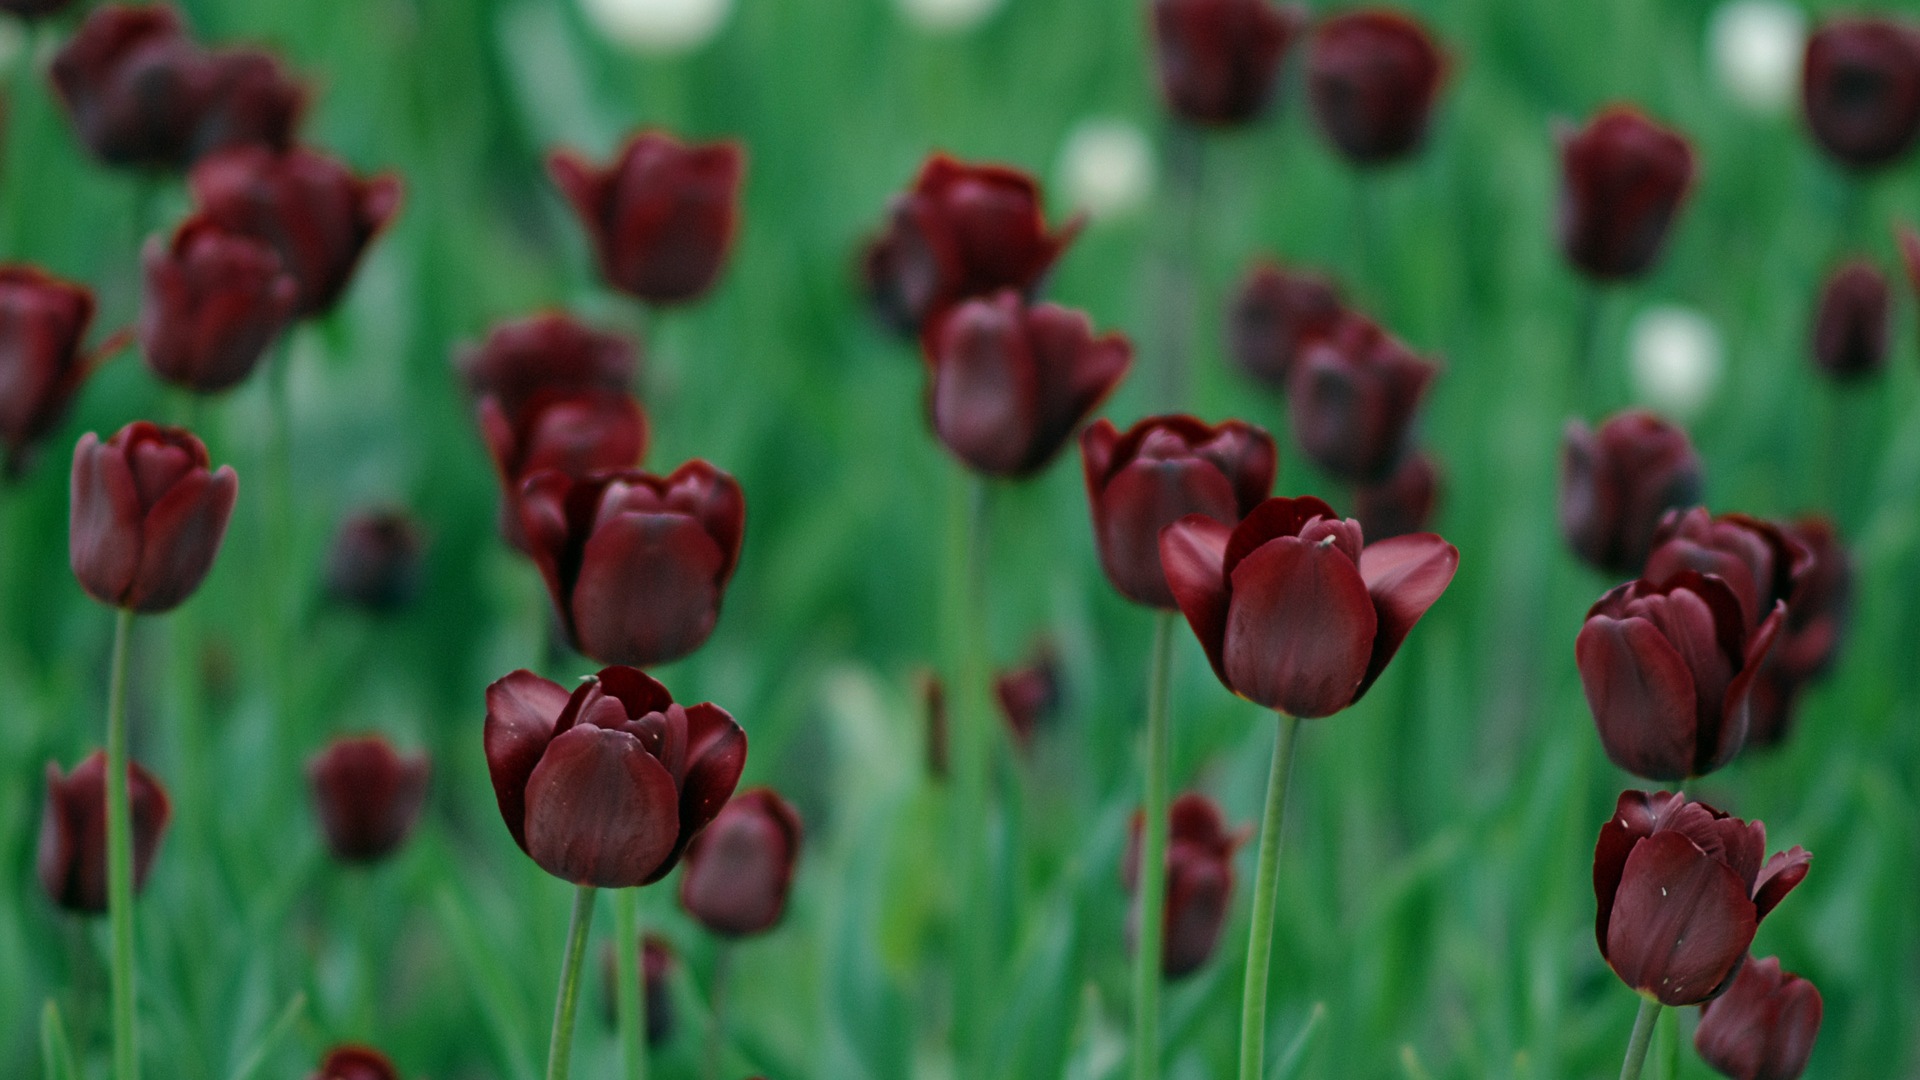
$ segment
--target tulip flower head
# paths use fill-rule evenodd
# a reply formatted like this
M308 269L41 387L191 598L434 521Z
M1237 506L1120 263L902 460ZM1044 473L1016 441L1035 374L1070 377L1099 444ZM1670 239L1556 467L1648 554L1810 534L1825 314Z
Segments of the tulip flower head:
M1782 526L1785 532L1812 555L1811 564L1798 579L1788 600L1786 618L1779 640L1757 677L1750 701L1748 744L1756 748L1779 745L1790 733L1798 700L1805 687L1826 673L1834 663L1848 623L1853 589L1853 562L1830 521L1821 517L1806 517Z
M47 788L38 843L37 870L42 888L56 904L77 914L94 915L107 913L107 757L97 750L65 777L55 762L47 764ZM144 887L171 815L170 800L160 782L136 762L128 762L128 784L134 867L133 888L136 893Z
M1811 570L1814 554L1779 525L1740 514L1711 515L1705 508L1695 507L1685 511L1671 511L1661 519L1642 577L1652 584L1663 585L1689 570L1718 577L1729 586L1738 601L1745 625L1754 627L1792 596L1800 580Z
M994 681L994 698L1016 746L1022 750L1029 749L1037 732L1056 718L1063 704L1062 677L1058 655L1050 642L1042 642L1026 663L998 674Z
M334 1048L326 1056L311 1080L401 1080L399 1071L384 1054L369 1047L349 1045Z
M208 101L197 122L193 148L195 159L234 146L257 145L279 152L291 147L306 106L306 89L272 54L258 49L240 48L210 51L204 61L210 71Z
M1369 536L1377 541L1424 531L1433 514L1439 498L1441 479L1440 469L1434 457L1425 451L1408 455L1384 482L1359 487L1354 491L1356 516Z
M1798 1080L1805 1070L1821 1025L1823 1005L1820 993L1809 980L1782 970L1778 958L1749 959L1740 968L1731 985L1722 995L1703 1004L1693 1043L1704 1062L1731 1080Z
M1403 460L1411 445L1414 419L1439 368L1362 316L1347 312L1330 332L1307 342L1289 374L1288 415L1303 452L1322 470L1350 484L1383 482Z
M200 48L191 41L177 9L164 3L146 6L108 4L95 8L55 56L50 69L51 80L81 140L97 159L111 166L170 171L186 167L192 158L202 112L211 94L213 75Z
M392 855L409 837L423 808L431 764L424 753L401 755L379 735L338 739L308 763L307 772L323 833L331 851L340 860L352 863L373 863Z
M70 563L83 588L99 602L143 613L165 612L185 601L200 585L220 548L237 493L237 476L229 465L212 471L206 447L189 431L136 420L102 443L94 433L83 434L74 454L70 504Z
M1162 975L1169 980L1183 979L1200 969L1212 955L1230 908L1234 879L1233 855L1246 838L1245 832L1230 830L1219 806L1206 796L1188 791L1171 802L1166 871L1162 964ZM1122 882L1130 894L1137 895L1144 827L1144 813L1136 811L1131 822L1129 840L1122 866ZM1137 937L1138 905L1129 917L1129 948Z
M1338 287L1330 280L1312 273L1287 269L1264 259L1248 271L1227 314L1228 354L1248 376L1274 390L1285 391L1294 362L1311 340L1329 335L1340 322L1345 309Z
M1844 263L1829 276L1822 288L1812 334L1812 353L1816 370L1839 381L1854 380L1874 375L1885 367L1891 343L1891 288L1885 275L1869 261L1857 259Z
M1807 41L1802 68L1802 103L1806 121L1817 143L1842 166L1858 171L1869 171L1891 165L1907 155L1920 135L1920 29L1907 21L1876 17L1843 17L1824 21Z
M4 475L11 480L22 474L39 442L62 421L75 394L96 365L117 342L90 353L85 348L85 339L96 305L90 290L23 265L0 265L0 453Z
M162 380L203 394L222 391L239 384L255 369L268 347L285 330L298 298L298 282L286 271L276 250L265 242L245 234L227 231L205 217L192 217L182 224L169 243L152 237L143 249L144 292L139 327L143 355L149 368Z
M679 895L682 908L712 933L731 938L755 935L774 929L783 915L801 845L803 827L797 811L773 790L762 786L735 796L687 848Z
M676 1020L671 994L670 980L678 966L678 958L669 941L660 935L649 933L642 938L639 973L644 985L645 1015L645 1036L648 1046L655 1049L665 1045L674 1035ZM613 947L610 943L602 953L601 980L604 1020L610 1028L618 1025L618 963Z
M1328 19L1315 29L1307 53L1307 89L1314 116L1323 134L1350 163L1363 167L1383 165L1411 156L1425 139L1434 103L1446 72L1445 60L1426 29L1414 19L1389 9L1354 11Z
M456 367L475 400L493 398L508 418L520 418L542 393L599 390L624 393L631 392L639 362L636 347L624 337L589 327L560 312L549 312L497 324L479 345L464 347L457 356Z
M1226 127L1247 124L1265 112L1273 96L1284 54L1307 23L1306 11L1297 6L1278 6L1267 0L1153 0L1151 11L1156 58L1161 88L1169 110L1181 120L1198 125Z
M411 605L420 589L421 563L425 540L421 527L407 511L388 507L356 512L344 520L336 533L326 568L326 590L332 598L376 614L392 613Z
M1559 515L1561 530L1575 554L1594 568L1612 575L1636 575L1644 565L1660 522L1669 510L1697 504L1702 490L1701 461L1683 429L1645 410L1628 410L1607 419L1597 431L1577 420L1568 423L1562 449Z
M1650 268L1662 249L1673 221L1691 189L1695 172L1694 150L1684 137L1651 121L1630 107L1616 106L1603 111L1583 129L1565 135L1561 142L1562 188L1558 214L1559 236L1564 254L1574 267L1599 282L1638 278Z

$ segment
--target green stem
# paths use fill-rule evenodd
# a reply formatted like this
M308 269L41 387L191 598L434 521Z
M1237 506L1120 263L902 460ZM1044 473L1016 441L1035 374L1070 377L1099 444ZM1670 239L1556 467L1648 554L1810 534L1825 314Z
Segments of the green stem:
M1572 383L1576 397L1574 412L1598 415L1603 405L1604 375L1599 354L1601 319L1604 297L1603 286L1582 277L1579 320L1575 345L1575 371Z
M269 398L268 473L263 507L266 517L267 564L261 568L266 577L259 594L265 604L264 625L272 628L264 637L273 654L268 667L273 706L279 719L274 725L281 754L289 753L300 742L291 721L297 696L295 680L298 625L302 616L298 588L304 577L295 560L292 423L290 387L293 327L289 327L280 337L268 359L267 388Z
M629 1080L645 1080L647 1073L647 1049L643 1025L646 1006L644 980L640 965L640 919L637 889L622 889L615 893L615 957L617 1026Z
M984 552L989 496L986 481L963 468L955 477L949 523L946 645L950 659L948 688L953 746L952 836L957 925L953 937L953 1036L956 1059L967 1063L979 1040L991 911L984 834L988 818L988 765L992 718L983 698L986 680L981 652L984 640Z
M597 890L594 886L580 885L577 889L571 916L567 946L560 978L548 1059L547 1080L566 1080L569 1074L581 969Z
M1663 1009L1660 1015L1659 1029L1663 1048L1664 1080L1679 1080L1680 1038L1678 1027L1678 1010Z
M717 943L709 991L710 1009L703 1077L707 1080L719 1080L726 1037L725 1009L727 984L732 950L730 943L724 940Z
M128 778L129 760L126 720L126 685L129 648L134 612L124 607L117 612L110 670L107 724L107 795L108 897L112 951L111 991L114 1036L113 1056L115 1080L137 1080L139 1072L135 994L133 903L133 845Z
M1205 196L1204 133L1186 122L1174 121L1167 138L1169 185L1168 218L1174 231L1162 260L1162 279L1157 307L1161 318L1159 349L1159 399L1166 408L1177 411L1183 407L1188 394L1190 367L1200 303L1199 267L1204 263L1203 206Z
M1159 1074L1159 998L1163 949L1166 846L1168 842L1168 702L1175 613L1162 610L1156 614L1149 682L1147 722L1144 734L1144 819L1138 880L1139 918L1135 958L1134 1075L1137 1080L1151 1080Z
M1277 894L1277 870L1288 787L1299 723L1298 718L1282 714L1272 760L1262 827L1243 993L1242 1026L1239 1074L1240 1080L1260 1080L1263 1071L1269 965Z
M1651 1042L1656 1020L1663 1006L1653 998L1642 998L1628 1046L1619 1080L1639 1080Z

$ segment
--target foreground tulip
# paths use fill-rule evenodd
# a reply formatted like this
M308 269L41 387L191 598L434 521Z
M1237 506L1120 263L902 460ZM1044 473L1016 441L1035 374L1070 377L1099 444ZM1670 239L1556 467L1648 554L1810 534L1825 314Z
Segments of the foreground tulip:
M71 482L70 559L73 572L89 595L102 603L141 613L164 612L181 604L199 587L220 548L237 493L237 478L230 465L212 471L206 447L191 432L136 420L103 444L92 432L83 436L75 450Z
M1236 523L1270 493L1279 462L1272 438L1259 428L1231 419L1215 428L1187 415L1144 418L1122 435L1104 418L1087 428L1080 439L1085 480L1102 567L1116 590L1134 602L1168 610L1177 606L1160 563L1159 535L1163 529L1191 513Z
M400 755L379 735L338 739L308 763L307 774L325 838L335 857L345 862L372 863L390 856L404 843L416 824L424 804L430 767L426 753Z
M1801 80L1802 101L1806 122L1820 145L1845 167L1863 171L1890 165L1908 153L1920 132L1920 30L1907 22L1877 17L1855 17L1827 20L1807 41Z
M1385 480L1404 458L1410 443L1414 416L1439 368L1363 317L1347 313L1331 332L1306 344L1290 374L1289 417L1302 450L1319 468L1350 484L1376 483Z
M777 926L783 914L802 840L802 825L798 813L772 789L761 787L744 792L731 800L687 849L679 894L681 907L708 930L723 937L736 938L763 933Z
M1377 541L1424 531L1433 514L1439 496L1440 472L1435 459L1425 451L1408 455L1384 481L1355 489L1355 512L1366 533Z
M1435 99L1446 71L1444 59L1424 27L1411 17L1382 9L1350 12L1327 20L1314 31L1307 58L1307 90L1317 124L1329 140L1353 165L1364 166L1384 165L1412 154L1424 141Z
M311 1080L400 1080L400 1073L384 1054L369 1047L348 1045L334 1048L326 1056Z
M94 299L90 289L55 278L27 265L0 265L0 449L5 459L0 465L8 479L20 476L41 439L60 423L80 386L109 346L92 355L84 349L85 337L94 312Z
M1823 1006L1821 996L1812 983L1795 974L1783 972L1777 958L1749 959L1741 966L1730 987L1721 996L1703 1004L1700 1023L1693 1039L1697 1051L1706 1063L1731 1080L1798 1080L1805 1070L1821 1025Z
M1161 970L1166 979L1177 980L1193 974L1211 958L1230 907L1234 881L1234 855L1246 836L1229 829L1220 807L1204 795L1189 792L1174 799L1170 809L1170 839L1166 855L1166 894ZM1132 819L1129 843L1122 866L1122 882L1130 892L1137 891L1142 856L1141 845L1144 823L1142 814L1136 813ZM1137 906L1132 921L1138 922Z
M47 787L38 845L37 870L41 885L49 897L64 909L86 915L104 914L108 908L107 789L107 755L97 750L65 777L55 762L47 764ZM136 763L129 763L127 771L133 838L133 886L135 893L143 889L171 814L169 797L157 779Z
M1617 106L1604 111L1581 130L1563 139L1561 147L1562 187L1559 209L1559 238L1566 257L1578 269L1599 282L1636 278L1649 269L1662 249L1673 220L1691 188L1695 171L1694 153L1686 138L1656 124L1629 107Z
M606 282L642 301L657 305L683 304L698 298L712 288L723 266L737 227L739 193L744 167L744 149L736 142L687 145L665 133L645 132L632 137L607 167L597 169L572 152L557 152L548 158L548 172L584 225Z
M602 471L635 468L645 454L648 432L646 419L637 402L623 392L594 390L573 392L553 391L530 398L516 416L507 413L498 398L481 398L477 417L502 487L501 524L504 537L517 549L528 550L520 501L527 478L547 470L580 480Z
M335 536L326 567L327 594L340 601L376 613L390 613L409 606L419 593L422 553L426 542L420 527L409 513L395 508L378 508L354 513L343 521Z
M1024 750L1029 748L1036 733L1056 717L1062 705L1061 671L1058 657L1050 643L1043 643L1035 651L1030 660L1020 666L999 673L994 680L994 698L1017 747Z
M139 328L143 355L149 368L162 380L200 393L222 392L246 379L292 315L299 288L274 249L259 239L226 230L202 217L186 221L168 242L150 238L142 254L145 285Z
M1702 489L1701 462L1685 431L1649 412L1631 409L1607 419L1596 432L1578 420L1568 423L1562 450L1559 516L1562 532L1576 555L1602 572L1621 576L1637 574L1644 565L1660 522L1667 511L1698 503Z
M1289 270L1267 261L1256 264L1245 277L1227 315L1229 355L1248 376L1277 391L1285 391L1293 364L1307 343L1332 331L1345 311L1338 288L1331 281L1311 273Z
M1779 641L1755 681L1750 706L1748 746L1768 747L1780 744L1790 733L1798 700L1807 685L1830 670L1843 638L1851 606L1853 570L1851 559L1829 520L1810 516L1785 525L1785 533L1811 554L1811 564L1799 578L1788 600L1786 618Z
M1159 80L1168 108L1181 119L1194 124L1222 126L1246 124L1264 113L1273 95L1284 54L1306 23L1306 13L1297 6L1276 6L1268 0L1152 0L1152 20Z
M638 975L644 980L644 1036L648 1047L663 1047L672 1037L675 1030L675 1014L670 994L669 980L678 965L678 959L670 943L664 937L649 933L643 937ZM609 1027L617 1025L616 1004L618 993L616 956L610 945L602 956L602 999L605 1004L604 1017Z
M96 8L53 59L49 74L83 144L107 165L148 169L182 169L192 160L202 115L212 91L212 74L199 47L190 40L177 10L169 5L133 6L109 4Z
M1837 269L1822 286L1812 337L1812 354L1817 370L1840 381L1872 376L1884 368L1890 347L1891 321L1891 288L1884 274L1869 261L1851 260Z

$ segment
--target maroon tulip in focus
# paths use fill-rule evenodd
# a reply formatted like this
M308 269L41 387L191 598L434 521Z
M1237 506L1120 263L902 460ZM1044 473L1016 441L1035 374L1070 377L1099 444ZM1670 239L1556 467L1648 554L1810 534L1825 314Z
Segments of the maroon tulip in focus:
M206 54L203 62L210 72L207 105L198 120L193 149L196 158L232 147L257 145L281 152L291 147L305 108L306 90L272 54L254 48L216 50Z
M65 777L55 762L47 764L47 788L37 852L37 872L42 886L51 899L65 909L85 915L104 914L107 910L107 760L104 752L96 751ZM134 867L133 889L136 893L143 888L170 817L170 801L161 783L137 763L128 762L128 784Z
M1604 573L1621 576L1637 574L1645 564L1660 520L1669 510L1689 506L1699 501L1702 486L1701 461L1684 430L1645 410L1627 410L1606 420L1596 432L1577 420L1568 423L1562 451L1559 517L1562 532L1576 555Z
M135 421L103 443L89 431L76 446L71 479L70 560L73 572L89 595L103 603L143 613L165 612L185 601L200 585L220 548L237 493L237 476L229 465L212 471L206 447L190 431Z
M1414 19L1389 9L1354 11L1326 20L1313 32L1307 63L1307 90L1317 123L1332 144L1354 165L1369 166L1391 163L1416 151L1425 138L1435 99L1445 74L1445 61L1426 29Z
M1577 269L1602 282L1626 279L1642 275L1659 256L1673 220L1691 188L1695 171L1694 152L1685 137L1652 122L1630 107L1616 106L1601 113L1583 129L1564 138L1561 145L1562 189L1559 210L1559 238L1565 254Z
M326 1056L311 1080L401 1080L398 1070L384 1054L369 1047L348 1045L334 1048Z
M690 302L708 291L716 281L734 240L745 150L734 141L689 146L662 132L643 132L632 137L608 166L599 170L569 151L556 152L548 158L548 173L579 216L593 246L603 277L613 286L649 304L666 305Z
M422 551L426 543L419 526L407 512L394 508L378 508L354 513L343 521L335 537L326 567L326 591L336 599L374 613L389 613L410 605L419 592Z
M1853 569L1851 560L1829 520L1810 516L1784 525L1786 533L1812 554L1811 566L1801 575L1788 600L1787 614L1778 643L1756 679L1750 706L1748 746L1770 747L1781 743L1790 732L1798 699L1806 686L1830 670L1843 637L1851 605Z
M1309 341L1330 334L1345 312L1338 288L1330 281L1314 274L1289 270L1266 260L1255 265L1245 277L1227 315L1229 354L1247 375L1277 391L1285 391L1294 362Z
M1884 274L1870 262L1852 259L1835 270L1822 287L1811 341L1815 368L1834 379L1851 380L1875 374L1884 368L1890 348L1891 320L1891 288Z
M657 882L672 870L691 841L728 802L744 765L747 749L746 734L727 712L709 703L682 708L661 684L634 668L608 666L572 691L522 669L488 687L484 747L499 806L514 841L545 871L577 885L629 887Z
M641 947L640 974L644 984L645 1018L645 1038L649 1048L659 1048L672 1038L676 1025L669 980L678 964L678 959L670 943L663 937L650 933L644 935ZM617 1002L618 976L617 957L610 944L602 953L601 980L604 1019L609 1027L618 1026Z
M802 840L802 824L797 812L772 789L763 787L745 791L728 803L687 849L679 896L682 908L711 932L731 939L771 931L783 914Z
M1213 428L1188 415L1145 418L1122 435L1104 418L1087 428L1080 439L1085 479L1102 567L1116 590L1137 603L1164 609L1177 608L1159 559L1159 535L1165 527L1190 514L1201 514L1219 521L1236 523L1270 493L1278 466L1278 452L1270 435L1258 428L1233 419Z
M307 772L325 838L334 855L345 862L375 863L394 853L410 835L423 809L430 767L426 753L400 755L379 735L337 739L308 763Z
M1724 994L1702 1005L1701 1019L1693 1040L1697 1051L1708 1065L1731 1080L1798 1080L1805 1070L1821 1024L1823 1009L1822 997L1812 983L1795 974L1783 972L1777 958L1747 959Z
M997 165L969 165L937 152L926 160L911 190L892 201L884 230L864 249L862 271L870 300L886 322L901 333L917 335L955 303L1010 288L1030 295L1081 227L1077 219L1054 233L1047 230L1038 183L1024 171Z
M1197 971L1211 957L1230 907L1234 878L1233 858L1245 835L1229 831L1223 813L1214 802L1201 794L1188 792L1175 799L1170 808L1163 933L1162 974L1169 980L1181 979ZM1137 894L1140 868L1144 814L1134 813L1122 869L1123 884L1130 893ZM1138 906L1129 918L1130 948L1137 936Z
M997 674L994 683L995 700L1017 747L1024 750L1030 747L1034 735L1055 717L1062 705L1062 680L1058 657L1050 642L1036 648L1030 660L1020 666Z
M132 6L109 3L94 10L52 61L50 76L81 140L96 157L108 165L149 169L182 169L191 162L202 116L212 91L214 74L199 47L190 40L177 10L170 5Z
M738 561L745 526L745 497L732 476L698 459L663 477L636 471L601 473L580 481L551 469L528 478L521 493L522 522L531 554L546 580L555 610L575 649L601 662L647 666L666 663L689 654L706 640L717 621L725 588Z
M163 381L202 393L220 392L245 380L292 315L299 287L273 248L250 236L227 231L201 216L183 222L169 244L153 237L142 252L145 286L139 328L143 354L150 369Z
M1678 794L1625 791L1618 798L1615 817L1601 829L1594 857L1593 879L1598 908L1596 931L1601 955L1628 986L1669 1006L1698 1005L1722 993L1744 960L1759 922L1805 877L1811 857L1799 847L1766 858L1764 825L1756 821L1750 824Z
M92 291L23 265L0 265L0 451L4 451L4 473L9 479L21 475L36 444L62 420L71 401L100 356L112 345L89 355L83 343L95 309Z
M1184 518L1161 533L1161 553L1168 584L1222 683L1235 693L1265 707L1303 718L1331 716L1358 700L1378 678L1412 628L1450 583L1459 560L1456 548L1427 532L1385 540L1363 547L1360 523L1339 517L1322 500L1305 497L1266 499L1235 527L1197 514Z
M1021 479L1038 471L1054 457L1079 424L1112 392L1131 365L1132 348L1118 332L1096 337L1086 314L1048 303L1029 306L1016 292L1006 289L990 299L970 300L951 311L928 335L926 357L931 373L928 404L932 426L943 444L967 465L989 475Z
M1302 450L1319 468L1348 483L1361 484L1384 481L1403 460L1409 445L1414 417L1439 367L1415 355L1408 347L1362 316L1348 313L1329 334L1307 343L1290 372L1289 417Z
M1266 0L1153 0L1152 16L1159 80L1168 108L1180 119L1200 125L1226 126L1248 123L1264 112L1274 92L1284 54L1308 21L1304 10L1296 6L1277 6Z
M1802 101L1805 118L1817 142L1843 166L1862 171L1890 165L1906 154L1920 135L1920 31L1907 22L1875 17L1836 18L1823 23L1808 39L1802 65Z
M1369 536L1381 540L1424 531L1435 509L1440 489L1440 472L1435 459L1427 452L1417 452L1407 456L1387 479L1377 484L1361 486L1354 491L1356 516Z

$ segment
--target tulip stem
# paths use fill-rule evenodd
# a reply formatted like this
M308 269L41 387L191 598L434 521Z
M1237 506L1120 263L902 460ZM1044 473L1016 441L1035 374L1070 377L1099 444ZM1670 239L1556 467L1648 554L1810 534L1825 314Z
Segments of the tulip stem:
M1159 400L1166 409L1177 411L1184 407L1188 391L1188 377L1200 301L1198 268L1203 262L1204 134L1191 124L1176 120L1170 128L1167 141L1169 184L1167 217L1173 233L1162 261L1162 279L1157 307L1160 314L1159 367Z
M1657 1019L1662 1009L1661 1003L1654 999L1642 997L1620 1076L1620 1080L1639 1080L1649 1050Z
M134 614L128 607L117 610L109 679L107 725L107 783L108 900L112 951L111 992L114 1036L113 1057L115 1080L137 1080L139 1073L135 995L134 927L132 914L134 863L128 775L129 765L128 736L126 728L126 688L129 646Z
M1138 1080L1151 1080L1159 1074L1159 998L1163 949L1166 847L1168 842L1168 725L1170 672L1175 612L1156 612L1149 680L1147 721L1144 736L1144 818L1137 888L1139 921L1135 957L1134 1077Z
M719 1080L726 1032L725 1014L726 994L732 948L730 942L723 940L717 943L709 989L710 1008L703 1076L707 1080Z
M1599 344L1604 293L1601 285L1582 279L1580 309L1577 332L1574 375L1575 411L1598 413L1601 409L1602 378Z
M637 889L620 889L614 894L616 994L617 1026L629 1080L646 1080L648 1071L647 1050L643 1024L646 1006L646 989L640 968L640 947L641 933Z
M1290 775L1300 719L1282 713L1273 755L1261 832L1243 995L1239 1080L1260 1080L1263 1073L1267 990L1277 894L1277 868Z
M986 678L981 652L984 641L984 552L990 493L985 480L963 469L956 475L949 523L948 574L946 605L954 772L952 813L955 913L952 1034L957 1059L968 1062L981 1033L980 1005L988 984L983 972L988 946L989 891L984 831L988 826L988 759L992 734L990 714L983 700Z
M574 901L556 1003L548 1060L547 1080L566 1080L569 1074L581 969L597 890L593 885L578 885Z

